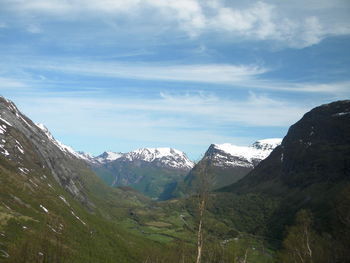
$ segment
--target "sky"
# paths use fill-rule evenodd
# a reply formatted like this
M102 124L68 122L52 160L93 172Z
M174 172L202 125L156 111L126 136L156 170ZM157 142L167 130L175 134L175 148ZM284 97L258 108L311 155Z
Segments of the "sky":
M350 0L243 1L203 0L0 0L0 94L14 101L21 111L36 122L45 124L57 139L75 149L97 155L105 151L127 152L142 147L171 147L184 151L193 160L199 160L211 143L230 143L238 145L249 145L258 139L284 137L289 127L315 106L350 97Z

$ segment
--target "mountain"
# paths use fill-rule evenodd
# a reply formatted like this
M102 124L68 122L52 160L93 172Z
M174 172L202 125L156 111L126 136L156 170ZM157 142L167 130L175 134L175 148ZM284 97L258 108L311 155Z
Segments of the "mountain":
M186 154L178 150L170 148L142 148L128 153L123 156L124 159L132 162L136 161L142 161L152 163L156 166L159 167L178 169L185 170L189 170L194 166L193 162L189 160Z
M296 123L290 127L280 146L276 147L268 157L262 161L247 175L237 182L219 190L218 194L222 193L226 200L229 193L244 201L239 204L240 208L234 207L225 201L225 206L221 205L227 216L233 218L232 211L239 211L244 207L251 206L252 196L255 201L264 200L265 205L269 204L271 212L263 217L258 213L253 216L257 218L264 218L264 224L260 224L259 228L266 228L268 237L280 240L287 226L292 224L298 211L305 209L311 212L313 216L315 230L321 235L319 244L325 243L332 252L333 258L339 257L345 259L342 253L349 254L350 230L349 218L350 208L350 100L339 101L317 107L308 112ZM256 233L259 227L255 226L250 229ZM348 262L347 260L335 259L335 262ZM215 204L220 206L224 199Z
M104 164L115 160L123 156L123 154L122 153L118 153L109 151L107 151L96 157L89 158L89 161L96 164Z
M56 140L43 125L37 125L18 110L14 103L0 96L0 262L115 262L115 257L120 262L143 262L144 250L149 251L154 242L145 238L144 234L127 230L121 222L127 221L126 225L132 227L139 226L138 222L129 217L130 210L143 207L149 203L149 199L128 188L113 189L105 185L89 168L83 156Z
M237 167L254 168L259 162L267 157L272 151L275 148L281 143L282 139L278 138L272 139L266 139L257 141L250 146L246 147L242 146L238 146L231 144L227 143L223 144L212 144L209 148L205 154L204 158L211 160L211 164L216 167L228 168L229 167Z
M167 194L171 197L182 196L192 192L195 190L197 182L197 175L205 165L206 172L210 178L211 189L217 189L231 184L242 178L271 153L273 149L281 143L282 139L276 138L269 139L259 140L249 146L237 146L229 143L219 144L211 144L201 161L198 162L182 182L172 189L170 189L174 192Z
M124 153L107 151L96 157L88 158L92 163L99 164L104 164L120 159L131 162L136 161L142 161L152 163L158 167L170 168L187 170L192 168L194 164L188 158L185 153L175 149L169 148L142 148L126 153Z
M48 129L44 124L39 123L35 125L42 130L47 137L51 143L58 147L63 153L67 154L72 155L77 158L85 161L89 161L94 158L90 155L86 153L82 152L78 152L73 149L73 148L62 143L53 137L53 136Z
M169 148L141 148L128 153L120 153L106 152L99 156L94 158L92 165L95 172L110 186L130 186L153 198L159 198L163 199L162 194L167 187L170 187L185 176L193 166L193 162L189 160L185 153L175 149Z
M54 138L45 125L41 124L35 124L46 136L49 141L65 154L72 156L89 164L96 173L110 186L130 186L139 191L153 198L159 198L163 199L162 194L168 187L170 187L183 178L193 166L193 162L189 160L185 153L175 149L169 148L141 148L131 152L125 153L119 153L107 151L96 157L94 157L89 154L82 152L77 152L69 146L62 143Z
M39 171L50 172L58 183L69 192L77 199L85 203L90 203L84 193L84 188L77 172L81 167L77 168L69 159L75 157L75 153L68 147L55 140L44 126L35 124L20 112L16 106L12 102L1 97L0 104L1 115L0 120L1 125L0 132L0 137L1 141L0 150L5 157L9 160L16 163L20 171L25 174L35 173Z
M69 147L57 141L43 125L37 125L19 111L12 102L0 97L0 261L6 263L29 262L27 263L42 262L120 262L194 262L197 224L196 217L196 201L192 199L172 200L168 202L154 202L128 187L111 188L105 185L91 170L92 164L89 160L94 157L81 153L77 153ZM95 164L100 167L124 160L126 172L131 170L129 164L144 172L152 166L150 179L165 168L177 173L174 177L178 177L178 170L189 171L191 164L180 151L168 149L141 149L104 164ZM205 245L211 248L214 240L218 240L216 251L221 253L223 249L220 245L225 240L231 239L237 235L237 231L232 231L232 225L215 219L214 215L209 215L213 225L205 225L206 232L216 238ZM270 253L256 251L256 258L270 258ZM207 262L212 262L211 253L203 256ZM227 246L224 253L229 252L232 246Z
M190 262L195 260L196 251L198 195L162 202L154 202L129 187L112 188L105 185L90 168L106 172L115 181L117 175L121 182L134 182L131 186L148 191L150 196L165 200L185 175L179 175L180 169L186 174L192 167L191 163L182 152L168 148L146 148L122 154L108 152L99 157L77 152L56 140L44 125L37 125L19 111L12 102L0 97L0 261L6 263L25 262L136 262ZM203 225L207 237L204 258L207 263L227 257L230 262L247 259L251 262L286 262L276 257L277 249L283 256L287 247L302 245L306 230L310 250L316 259L303 262L349 262L350 246L350 101L339 101L318 107L305 114L302 119L292 126L280 145L276 147L266 159L262 160L279 142L275 140L262 140L249 147L241 147L229 145L211 145L202 161L209 179L216 178L215 169L254 168L240 180L230 185L208 194L208 204ZM200 170L202 166L196 165L191 172ZM303 220L295 219L299 214L304 215ZM168 178L161 184L159 178ZM191 183L196 182L194 175Z
M350 155L349 151L350 141L348 134L350 134L350 100L345 101L340 101L320 106L305 114L302 119L295 124L291 126L281 145L274 150L269 157L262 162L249 174L239 182L227 188L233 191L243 192L255 189L266 192L271 192L276 184L278 185L290 188L299 187L307 187L315 184L339 182L348 180L350 175Z

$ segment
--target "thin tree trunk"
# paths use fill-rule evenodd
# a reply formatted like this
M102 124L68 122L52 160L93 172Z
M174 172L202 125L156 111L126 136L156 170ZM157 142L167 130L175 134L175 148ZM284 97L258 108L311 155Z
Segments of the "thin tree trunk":
M309 242L309 238L308 231L305 227L306 244L309 256L312 262L312 252Z
M197 258L196 263L200 263L201 261L202 252L203 242L203 232L202 228L203 218L203 214L205 206L205 200L200 200L199 207L199 222L197 238Z
M247 261L248 249L246 249L245 254L244 261L242 262L246 263Z

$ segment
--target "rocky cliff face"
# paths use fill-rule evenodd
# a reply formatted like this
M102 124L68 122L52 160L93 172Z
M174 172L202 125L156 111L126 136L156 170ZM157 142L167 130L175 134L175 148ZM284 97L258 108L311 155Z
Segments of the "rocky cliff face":
M80 170L87 169L85 164L67 148L62 144L55 140L45 127L41 125L37 125L18 110L14 103L0 96L0 153L7 159L15 163L19 171L24 174L28 174L40 171L43 173L50 173L59 184L81 202L91 205L84 193L84 187L80 176Z

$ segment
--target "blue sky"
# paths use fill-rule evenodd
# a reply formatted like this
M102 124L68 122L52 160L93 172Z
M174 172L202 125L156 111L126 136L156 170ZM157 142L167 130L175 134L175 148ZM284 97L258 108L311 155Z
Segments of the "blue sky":
M348 99L350 94L350 4L349 0L267 1L184 0L94 0L0 0L0 94L14 101L22 111L36 122L44 123L57 139L77 150L82 150L96 155L106 150L125 152L141 147L173 147L184 151L196 161L211 143L231 143L239 145L248 145L259 139L285 136L289 126L301 118L305 112L318 105L340 99Z

